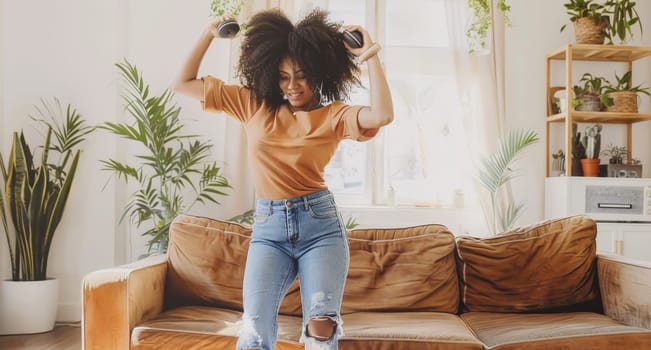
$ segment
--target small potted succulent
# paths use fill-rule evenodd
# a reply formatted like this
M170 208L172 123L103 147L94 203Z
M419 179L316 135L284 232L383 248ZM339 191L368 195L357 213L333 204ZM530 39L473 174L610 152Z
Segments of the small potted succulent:
M600 133L603 128L601 124L594 124L594 125L586 127L584 134L581 140L581 143L585 149L586 153L586 158L580 160L583 172L583 176L598 176L599 170L600 158L599 160L601 141L601 135Z
M600 154L609 158L609 164L622 164L629 159L629 153L627 150L626 146L617 146L610 143Z

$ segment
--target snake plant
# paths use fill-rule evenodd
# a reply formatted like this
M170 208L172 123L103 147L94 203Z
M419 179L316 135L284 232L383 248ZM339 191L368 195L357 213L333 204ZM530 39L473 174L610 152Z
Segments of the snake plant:
M85 140L85 135L92 131L91 127L85 126L84 121L78 113L68 105L64 122L58 118L52 105L42 100L44 109L39 111L44 118L35 119L47 127L44 142L41 148L41 158L37 163L22 131L13 133L13 140L7 164L0 153L0 168L3 182L0 188L0 216L8 243L11 263L12 281L38 281L47 279L47 266L49 253L56 230L62 218L78 165L80 155L79 144ZM59 101L55 100L61 114L63 112ZM56 161L52 162L53 154L58 154ZM46 119L46 114L52 118Z

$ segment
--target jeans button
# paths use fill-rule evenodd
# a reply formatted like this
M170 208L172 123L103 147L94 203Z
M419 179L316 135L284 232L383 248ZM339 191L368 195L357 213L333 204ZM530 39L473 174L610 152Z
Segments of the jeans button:
M286 200L286 206L289 207L290 207L294 204L292 202L288 200L287 202Z

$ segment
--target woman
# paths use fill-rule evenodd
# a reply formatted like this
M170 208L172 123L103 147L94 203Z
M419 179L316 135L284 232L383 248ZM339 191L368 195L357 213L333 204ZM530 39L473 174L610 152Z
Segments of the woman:
M238 341L238 349L274 349L277 337L277 316L281 300L298 273L300 282L304 323L302 341L308 349L337 349L337 339L341 332L340 309L348 267L349 255L344 223L325 184L323 174L341 139L368 140L394 118L390 93L377 53L381 47L374 43L366 30L358 26L344 26L347 31L359 31L363 36L363 47L354 49L343 42L339 26L329 21L325 11L315 10L295 25L277 9L261 12L252 17L243 40L237 73L243 86L229 85L213 77L196 78L199 66L220 24L233 16L223 16L209 25L190 54L173 86L175 91L201 100L205 111L223 112L241 122L246 131L250 164L254 174L257 197L253 230L244 277L243 298L244 311ZM341 102L358 82L359 68L355 61L364 61L369 69L371 100L370 106L350 106Z

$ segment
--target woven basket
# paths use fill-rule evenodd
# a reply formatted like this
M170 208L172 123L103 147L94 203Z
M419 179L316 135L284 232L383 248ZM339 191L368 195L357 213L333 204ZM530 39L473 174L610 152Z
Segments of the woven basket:
M606 95L613 101L612 106L608 107L607 110L608 112L629 113L638 113L637 98L637 93L633 91L621 91L619 92L611 92Z
M577 44L603 44L605 40L603 33L603 31L608 24L604 18L599 25L596 25L594 21L591 17L583 17L578 19L574 23L575 35Z

